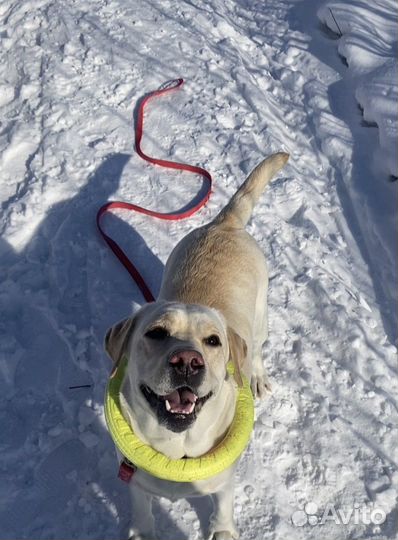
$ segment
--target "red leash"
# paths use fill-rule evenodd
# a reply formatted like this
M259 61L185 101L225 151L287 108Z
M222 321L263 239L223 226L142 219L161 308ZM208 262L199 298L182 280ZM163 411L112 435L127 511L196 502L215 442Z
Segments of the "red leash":
M155 299L139 271L116 242L108 235L104 231L101 224L102 216L113 209L123 209L137 212L161 219L168 220L179 220L191 216L204 206L210 197L212 184L212 177L205 169L187 164L154 158L144 153L141 148L141 142L143 134L144 116L144 112L145 106L152 98L160 96L167 92L177 89L184 83L183 79L177 79L166 83L158 90L152 92L142 99L139 106L137 121L135 128L135 145L136 151L140 157L149 162L155 164L168 168L177 169L204 176L208 181L207 191L201 200L195 205L188 210L174 213L163 213L150 210L134 204L118 201L111 201L103 205L99 210L96 218L97 226L102 236L110 248L126 269L138 285L146 301L151 303Z

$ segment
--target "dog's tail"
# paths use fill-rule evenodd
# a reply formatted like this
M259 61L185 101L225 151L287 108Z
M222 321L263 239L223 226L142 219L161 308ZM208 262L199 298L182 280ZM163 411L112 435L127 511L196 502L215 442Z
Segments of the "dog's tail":
M272 155L263 161L254 169L229 202L215 219L214 223L222 224L233 228L244 228L251 216L254 207L261 195L263 191L273 177L285 164L289 158L289 154L281 152Z

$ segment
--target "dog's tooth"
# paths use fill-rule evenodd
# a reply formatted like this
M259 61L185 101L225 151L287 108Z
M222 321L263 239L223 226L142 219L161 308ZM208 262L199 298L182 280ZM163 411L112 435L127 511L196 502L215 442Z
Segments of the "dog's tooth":
M170 411L172 412L174 411L171 411L171 407L169 402L166 398L165 403L166 410L170 412Z
M195 405L195 403L192 403L188 411L186 412L189 414L191 414L193 412Z

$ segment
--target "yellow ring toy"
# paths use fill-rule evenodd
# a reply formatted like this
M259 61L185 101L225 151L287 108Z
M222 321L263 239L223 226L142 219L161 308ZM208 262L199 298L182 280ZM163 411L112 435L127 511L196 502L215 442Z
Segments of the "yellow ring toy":
M128 359L123 358L114 377L109 380L105 397L105 416L108 428L115 444L121 453L138 468L158 478L171 481L190 482L202 480L216 475L225 470L235 462L247 446L253 428L254 418L254 401L248 380L243 377L243 386L238 391L235 413L232 423L224 439L214 448L202 456L194 458L171 459L141 441L136 435L122 414L119 398L120 390ZM228 373L233 373L233 366L228 364Z

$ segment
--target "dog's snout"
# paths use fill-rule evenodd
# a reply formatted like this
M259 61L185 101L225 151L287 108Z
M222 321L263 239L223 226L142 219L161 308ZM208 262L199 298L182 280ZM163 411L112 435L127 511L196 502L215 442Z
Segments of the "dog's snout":
M192 350L181 350L173 353L169 360L169 364L178 372L182 374L195 374L199 372L205 366L204 360L202 356L199 352Z

